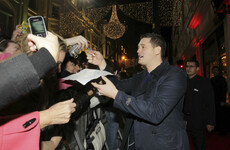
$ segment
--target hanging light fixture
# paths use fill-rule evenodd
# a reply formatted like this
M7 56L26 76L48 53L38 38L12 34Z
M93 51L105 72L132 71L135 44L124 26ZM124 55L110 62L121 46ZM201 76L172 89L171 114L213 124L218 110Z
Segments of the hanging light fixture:
M107 37L108 37L112 39L117 39L121 37L122 37L125 32L125 25L124 25L121 23L120 22L117 15L116 5L113 5L112 10L112 14L110 19L108 23L103 25L103 31Z

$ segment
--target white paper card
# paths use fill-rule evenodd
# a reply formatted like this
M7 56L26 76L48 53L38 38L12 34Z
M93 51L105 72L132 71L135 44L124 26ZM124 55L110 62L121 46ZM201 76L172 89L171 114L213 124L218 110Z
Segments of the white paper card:
M95 69L85 69L81 70L81 71L71 75L62 79L67 80L75 80L79 82L84 85L88 83L90 81L94 79L96 79L100 77L100 76L113 75L113 74L107 71L103 71Z

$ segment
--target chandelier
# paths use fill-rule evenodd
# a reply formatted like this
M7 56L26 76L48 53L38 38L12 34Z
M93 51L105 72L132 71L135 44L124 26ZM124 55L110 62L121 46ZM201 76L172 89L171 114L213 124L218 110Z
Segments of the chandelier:
M103 25L103 31L107 37L108 37L112 39L117 39L121 37L122 37L125 32L125 25L124 25L121 23L120 22L117 15L116 5L113 5L112 10L112 14L110 19L108 23Z

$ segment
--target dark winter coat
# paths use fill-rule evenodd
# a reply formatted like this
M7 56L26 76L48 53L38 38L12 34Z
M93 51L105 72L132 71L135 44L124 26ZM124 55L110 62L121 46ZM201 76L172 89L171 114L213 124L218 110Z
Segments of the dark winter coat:
M185 122L183 119L182 107L183 107L184 94L186 90L186 75L184 71L177 67L173 67L166 61L165 61L155 69L148 75L148 74L147 69L143 71L129 79L123 80L117 82L116 86L119 90L114 101L114 106L132 115L130 119L128 117L124 133L123 141L121 149L125 149L125 145L127 145L127 141L128 135L134 135L135 145L135 150L189 150L189 145L187 135L185 129ZM131 95L128 95L124 92L131 92Z
M0 110L10 104L17 100L20 96L24 95L37 88L40 86L40 79L44 77L45 73L46 73L50 70L56 67L56 63L51 55L45 48L41 48L38 52L33 55L28 57L24 54L21 54L10 59L4 62L0 63L0 93L1 97L0 102Z
M187 122L187 127L188 129L199 130L206 130L206 125L215 125L215 108L214 95L213 88L209 79L197 75L191 79L188 79L188 80L187 90L185 96L184 109L185 119Z

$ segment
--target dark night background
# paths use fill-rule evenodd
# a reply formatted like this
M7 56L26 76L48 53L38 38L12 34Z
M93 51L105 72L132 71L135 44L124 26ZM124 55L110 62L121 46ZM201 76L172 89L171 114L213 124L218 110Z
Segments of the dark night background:
M114 47L112 47L112 50L116 51L120 50L121 46L122 45L123 45L127 53L127 57L137 57L137 52L136 54L138 44L140 39L140 36L145 33L152 32L153 32L152 24L143 23L133 19L125 15L122 11L117 8L117 14L120 21L120 22L126 26L126 30L124 34L121 38L115 40L111 40L112 44L113 42ZM103 7L115 4L126 4L142 2L151 2L151 0L90 0L91 5L87 7L90 8L94 8ZM160 27L160 32L162 36L163 36L167 43L167 47L166 56L170 56L170 52L169 50L171 46L171 27ZM110 11L103 20L104 22L108 22L111 16L111 11Z

